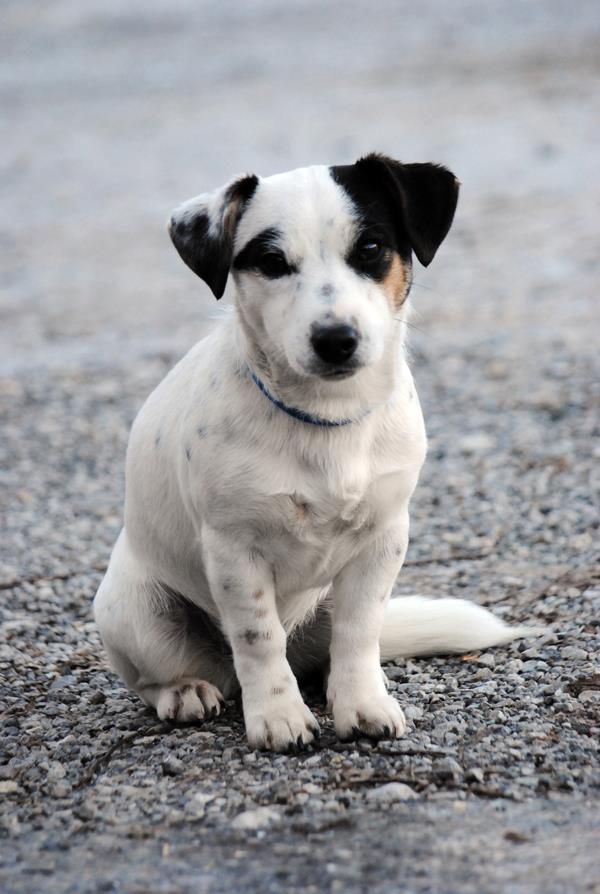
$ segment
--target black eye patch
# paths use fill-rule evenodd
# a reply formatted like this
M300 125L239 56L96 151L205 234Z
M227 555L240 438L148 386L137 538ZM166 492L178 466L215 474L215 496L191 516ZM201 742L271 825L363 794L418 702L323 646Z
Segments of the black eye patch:
M275 228L270 228L263 231L248 242L235 258L232 267L237 271L254 271L270 279L275 279L298 272L297 266L289 262L279 244L280 232Z
M392 261L393 247L393 236L380 227L373 227L365 226L360 232L346 259L348 264L358 273L378 281L382 281L389 270Z

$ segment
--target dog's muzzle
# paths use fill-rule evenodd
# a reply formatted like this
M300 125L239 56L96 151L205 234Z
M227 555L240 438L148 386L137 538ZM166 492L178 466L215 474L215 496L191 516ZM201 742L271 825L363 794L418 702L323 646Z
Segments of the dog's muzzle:
M360 340L360 336L355 328L347 324L337 324L330 326L314 326L311 335L311 344L315 353L323 365L322 369L325 375L349 374L355 365L352 360Z

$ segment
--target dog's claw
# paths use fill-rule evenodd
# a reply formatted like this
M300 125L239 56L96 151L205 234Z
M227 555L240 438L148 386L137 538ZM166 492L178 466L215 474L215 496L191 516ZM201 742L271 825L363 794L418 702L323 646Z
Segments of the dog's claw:
M333 709L336 732L343 741L353 737L365 737L375 740L386 738L399 738L405 730L405 721L403 713L394 698L386 694L384 697L376 698L357 706L334 704Z
M248 711L245 716L248 739L251 746L284 753L297 753L307 747L312 740L316 724L315 718L300 698L292 700L283 709L281 697L266 704L261 713L252 714Z

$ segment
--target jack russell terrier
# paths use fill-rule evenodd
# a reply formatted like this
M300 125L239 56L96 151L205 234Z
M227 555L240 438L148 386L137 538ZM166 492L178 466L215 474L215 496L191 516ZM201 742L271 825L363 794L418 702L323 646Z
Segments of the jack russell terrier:
M269 177L245 176L178 206L169 223L170 236L183 261L221 298L230 274L235 286L234 307L173 369L147 400L134 423L128 448L125 522L95 600L95 616L112 665L160 718L183 723L218 714L224 701L240 688L249 745L282 752L308 745L318 733L318 723L301 696L297 680L319 669L326 673L327 702L339 736L401 737L406 727L400 704L386 690L380 659L485 648L533 631L508 627L480 606L456 599L389 598L408 546L409 504L426 452L424 421L404 348L414 253L421 264L429 265L453 221L460 184L449 170L433 164L405 164L374 153L351 165L308 167Z

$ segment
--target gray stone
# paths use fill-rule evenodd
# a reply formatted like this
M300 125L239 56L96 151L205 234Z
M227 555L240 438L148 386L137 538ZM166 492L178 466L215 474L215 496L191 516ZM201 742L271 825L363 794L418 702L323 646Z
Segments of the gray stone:
M406 784L395 782L391 782L372 789L367 792L366 797L369 801L376 801L382 803L391 803L416 799L418 798L418 794Z
M561 653L563 658L573 660L583 660L587 659L588 655L587 651L581 648L573 646L566 646L561 649Z
M423 718L424 714L423 710L417 706L412 705L408 705L403 708L406 720L412 722L419 721Z
M16 793L20 791L20 786L16 781L12 780L4 780L0 782L0 795L7 795Z
M465 780L468 782L475 782L482 783L484 779L484 772L482 768L478 767L471 767L466 770L465 775Z
M162 761L162 767L163 773L167 776L175 776L179 775L185 771L185 765L183 761L172 755L167 755Z
M433 771L436 778L442 781L458 782L463 775L463 769L459 763L452 757L446 757L438 759L433 762Z
M231 825L234 829L251 831L252 830L261 829L279 823L280 819L280 814L276 809L269 807L257 807L257 808L245 811L239 814L232 820Z
M595 704L600 705L600 690L585 689L581 691L578 697L578 701L584 704Z

